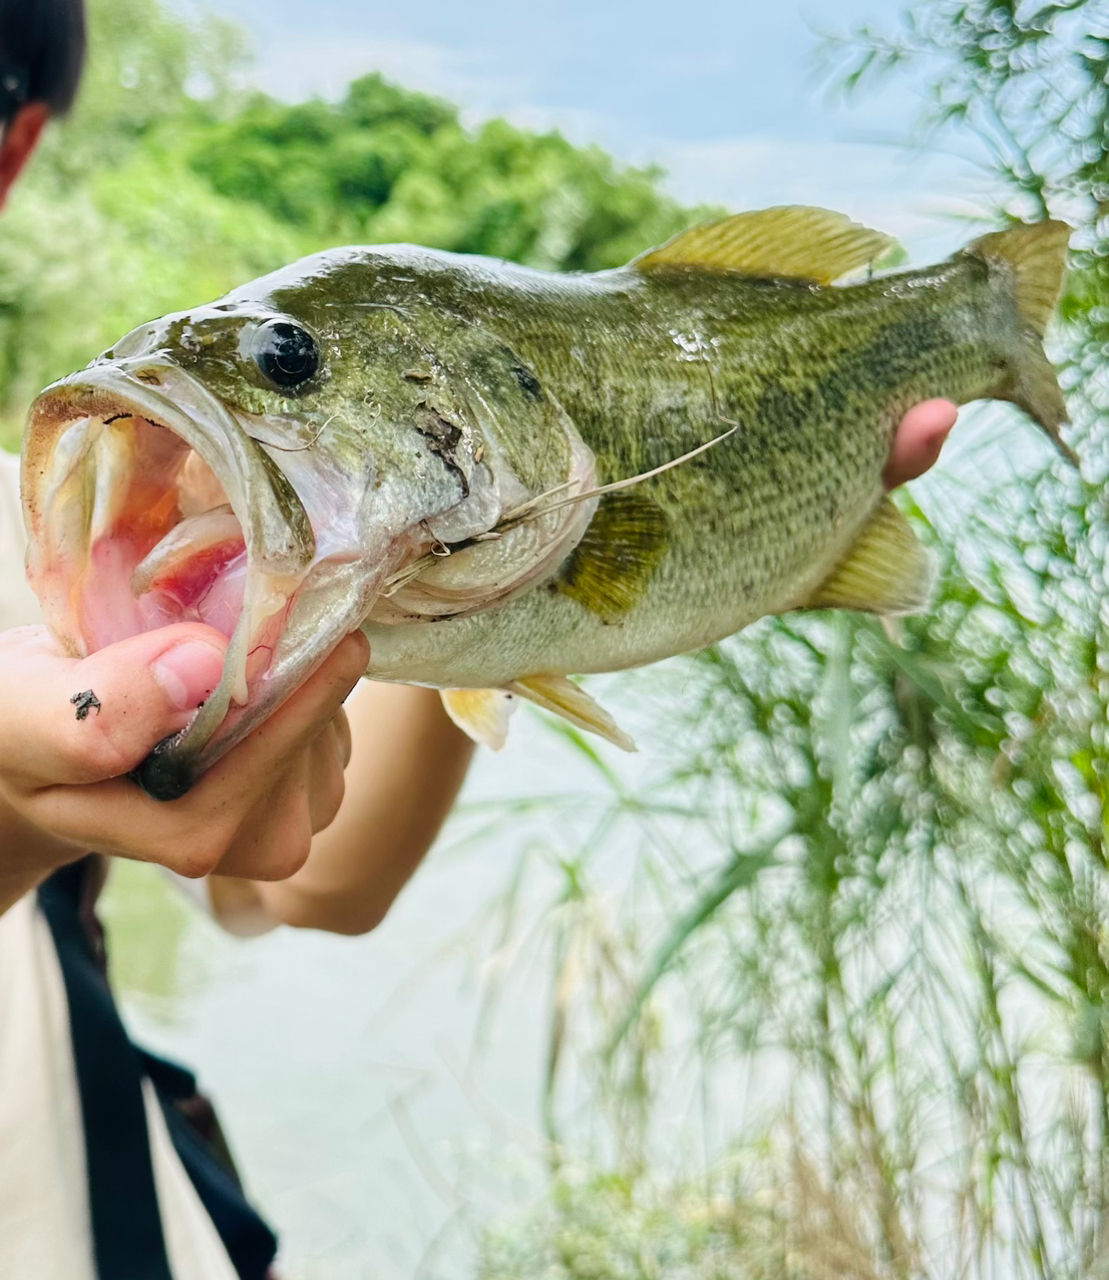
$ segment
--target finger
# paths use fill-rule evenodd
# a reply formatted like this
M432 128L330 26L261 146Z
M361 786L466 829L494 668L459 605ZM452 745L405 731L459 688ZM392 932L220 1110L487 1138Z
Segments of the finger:
M308 803L312 833L316 834L330 826L339 812L345 793L344 752L334 720L310 749L310 766Z
M263 790L243 788L228 799L217 786L198 802L193 792L168 816L166 803L154 801L126 778L83 787L55 787L37 793L25 807L34 823L86 850L141 861L156 862L192 879L217 872L257 879L279 879L293 873L306 857L312 836L309 800L309 764L306 750L275 779L271 771Z
M341 709L303 752L270 794L263 796L244 822L238 836L214 871L217 875L260 880L283 880L300 869L310 852L312 836L329 826L338 814L345 792L344 766L349 757L349 727ZM348 742L344 748L342 729Z
M344 768L350 756L350 729L342 704L368 665L368 642L360 632L346 637L325 664L284 707L211 771L215 774L233 765L238 773L256 777L272 777L273 762L293 756L295 762L272 793L263 796L244 823L241 833L218 864L218 874L261 880L282 880L296 872L309 854L312 834L331 824L342 802L345 787Z
M126 777L84 786L67 785L43 788L24 798L23 813L36 826L89 852L160 863L184 875L203 875L208 852L229 845L239 827L235 813L177 814L172 822L161 817L153 807L154 803Z
M332 726L336 733L342 766L344 769L349 765L352 752L352 734L349 719L346 714L345 709L341 709L332 722Z
M199 624L180 624L126 639L78 661L61 655L45 628L26 628L0 635L0 703L6 711L0 726L0 772L25 780L28 785L84 784L122 775L137 765L159 741L181 729L220 680L227 640L220 632Z
M310 810L311 770L310 751L305 749L247 815L237 836L213 871L217 874L252 880L284 880L299 870L310 854L312 835Z
M215 765L206 777L220 778L231 769L242 774L256 774L260 779L272 778L280 763L309 745L341 710L344 701L366 669L369 655L368 642L360 631L345 638L316 673L276 712L235 749Z
M294 784L284 782L290 767L341 708L342 702L365 668L369 656L366 641L360 634L345 639L318 672L272 717L211 769L185 797L169 803L153 800L126 778L89 786L58 786L41 790L25 805L28 816L44 829L96 851L161 863L190 877L210 874L238 841L243 847L239 870L227 871L260 879L277 878L270 869L289 864L288 847L297 845L305 830L311 835L307 804L302 831L293 812L287 832L278 832L271 857L261 841L250 841L239 834L250 816L258 820L263 833L274 828L274 810L259 802L272 797L282 815L288 815L288 791ZM275 777L281 783L275 798Z
M883 478L886 489L892 489L925 473L937 460L943 445L957 418L958 408L953 402L941 399L934 399L918 404L907 413L898 427Z

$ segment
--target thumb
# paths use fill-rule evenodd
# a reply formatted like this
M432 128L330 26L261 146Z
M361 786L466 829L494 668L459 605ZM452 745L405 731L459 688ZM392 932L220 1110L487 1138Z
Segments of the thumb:
M959 409L953 402L941 399L931 399L917 404L907 412L897 429L883 478L886 489L892 489L925 473L936 461L947 437L955 424Z
M0 777L11 777L32 788L92 783L127 773L141 762L157 743L184 727L221 678L227 638L215 629L198 624L180 624L126 639L81 660L62 657L45 628L27 628L0 634Z

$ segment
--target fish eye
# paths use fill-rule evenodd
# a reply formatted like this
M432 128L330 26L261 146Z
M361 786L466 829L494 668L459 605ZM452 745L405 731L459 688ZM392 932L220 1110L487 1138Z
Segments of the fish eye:
M279 388L288 390L297 388L312 379L319 371L321 360L319 347L314 337L306 329L287 321L268 321L256 331L251 342L251 353L259 369L268 380Z

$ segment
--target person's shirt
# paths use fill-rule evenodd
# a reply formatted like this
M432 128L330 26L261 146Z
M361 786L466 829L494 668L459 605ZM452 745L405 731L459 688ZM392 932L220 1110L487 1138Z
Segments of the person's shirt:
M0 1277L40 1280L95 1280L80 1106L63 976L49 929L31 893L0 916ZM177 1155L151 1087L145 1097L153 1167L171 1268L176 1280L237 1280L232 1264ZM0 630L41 623L40 607L25 578L26 537L21 512L18 459L0 450Z

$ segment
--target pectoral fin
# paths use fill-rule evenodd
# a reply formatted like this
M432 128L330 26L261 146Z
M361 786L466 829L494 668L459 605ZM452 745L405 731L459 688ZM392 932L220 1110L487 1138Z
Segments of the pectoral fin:
M559 589L607 622L617 621L633 607L642 596L668 544L670 534L669 521L662 509L647 496L633 490L605 495L579 544L568 559Z
M501 689L442 689L440 693L445 711L452 721L474 741L499 752L506 744L509 718L519 703L512 693Z
M933 568L930 556L906 520L889 499L885 498L864 527L849 553L803 605L808 608L843 608L890 615L916 612L927 603L933 579Z
M610 715L582 688L565 677L556 675L535 675L508 685L510 691L563 718L578 728L595 734L630 752L637 751L634 741L622 731Z

